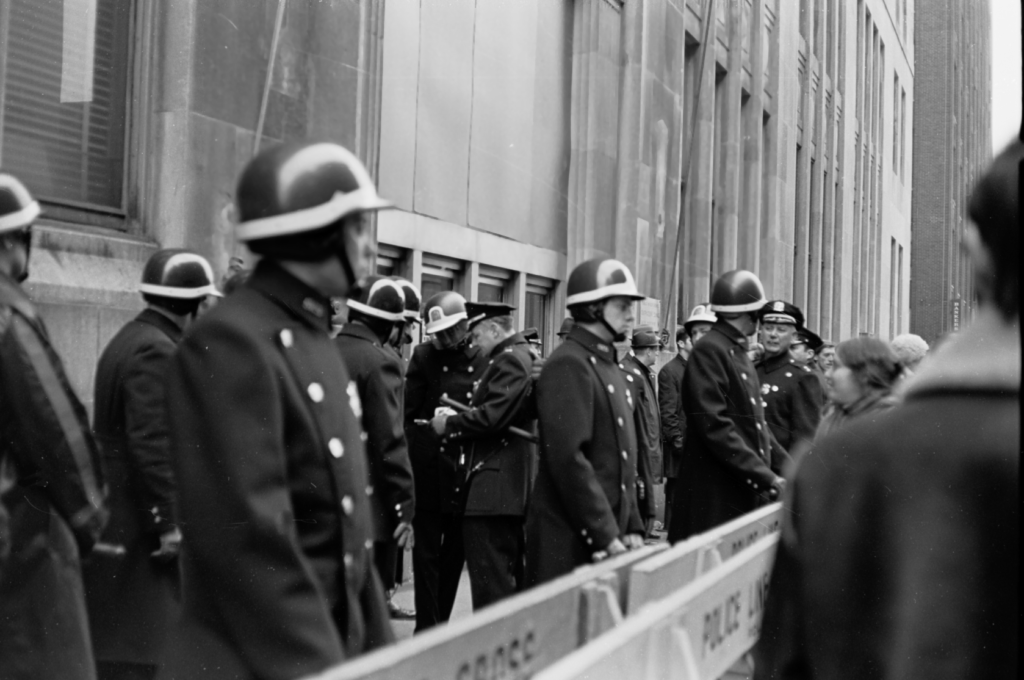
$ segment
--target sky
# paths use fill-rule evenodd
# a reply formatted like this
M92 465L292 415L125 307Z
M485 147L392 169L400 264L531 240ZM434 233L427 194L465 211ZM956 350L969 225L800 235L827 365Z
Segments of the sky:
M1021 5L1020 0L990 0L992 19L991 47L992 51L992 141L994 154L1002 150L1019 132L1022 116Z

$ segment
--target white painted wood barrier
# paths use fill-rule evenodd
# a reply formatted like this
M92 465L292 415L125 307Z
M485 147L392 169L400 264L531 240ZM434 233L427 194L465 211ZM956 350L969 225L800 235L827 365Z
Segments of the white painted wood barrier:
M712 680L720 677L752 648L758 637L771 569L779 537L776 533L761 538L728 561L710 570L668 597L649 603L615 629L577 650L534 676L534 680L660 680L664 678L678 678L682 680Z

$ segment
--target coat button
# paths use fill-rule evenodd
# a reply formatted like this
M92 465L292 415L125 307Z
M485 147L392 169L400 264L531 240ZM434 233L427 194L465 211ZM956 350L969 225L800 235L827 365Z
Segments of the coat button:
M472 397L472 392L467 392L466 395L467 399L471 399Z
M760 423L756 423L756 427L759 432L762 428Z
M622 417L618 417L617 422L617 423L620 427L624 426L624 422Z
M586 528L581 530L581 535L586 536L587 534Z
M309 385L307 389L308 394L311 400L316 403L322 402L324 398L324 391L322 386L318 383L314 382Z
M621 453L622 459L624 460L628 460L628 455L627 451L623 450Z
M741 376L744 381L748 380L747 379L747 374L745 373L741 373Z
M633 380L632 376L628 375L626 377L628 382L633 382Z
M474 368L475 367L471 366L468 369L469 374L474 372Z
M442 372L448 372L448 370L449 370L447 366L443 366L442 370L444 371Z
M787 378L792 377L792 373L788 372L786 372L785 375Z
M368 438L368 436L366 432L365 431L361 431L360 433L360 437L361 441L366 442Z
M615 390L614 385L610 384L607 387L608 391L610 394L614 394L615 392Z
M596 365L596 358L592 356L588 358L592 364Z
M346 495L342 498L341 503L343 511L347 515L351 515L354 509L354 503L351 497Z
M397 512L401 512L401 506L400 504L396 504L395 507L395 511Z
M292 331L288 329L284 329L280 331L279 336L281 343L284 348L290 348L293 346L294 342Z
M346 568L352 568L354 561L352 555L348 553L346 553L343 558L344 564Z
M364 546L366 550L371 550L373 547L373 541L369 539L365 541Z
M370 485L366 487L365 492L367 496L372 496L374 492L374 486Z
M751 397L750 400L751 404L756 405L756 403L755 398Z
M593 544L593 540L591 538L587 538L586 541L588 545L592 545Z
M341 458L344 454L344 447L340 439L335 437L329 440L328 446L331 453L335 458Z

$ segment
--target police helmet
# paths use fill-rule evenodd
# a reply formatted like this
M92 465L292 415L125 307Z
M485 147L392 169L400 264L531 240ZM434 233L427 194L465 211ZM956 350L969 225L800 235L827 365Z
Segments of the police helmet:
M306 141L280 144L266 149L249 162L239 180L236 195L238 220L236 234L239 240L247 243L253 252L278 258L305 261L319 261L331 254L341 254L341 221L348 215L388 208L393 205L379 196L365 167L350 151L335 143ZM351 280L356 280L353 263L343 254L339 257Z
M434 334L453 326L463 319L467 319L466 302L463 296L453 291L442 291L434 295L424 303L423 316L425 323L425 333Z
M762 308L766 302L763 286L757 276L751 272L744 270L733 270L724 274L717 279L712 290L710 308L712 312L728 314L732 313L755 312Z
M711 310L708 304L704 303L695 306L686 320L683 325L684 328L688 334L692 326L698 323L709 323L713 324L717 322L717 317Z
M603 257L599 257L585 261L573 269L568 280L566 306L571 307L583 304L600 301L613 297L622 296L636 300L646 299L638 291L630 270L622 263L614 259Z
M405 305L404 317L408 321L420 323L421 321L419 316L422 299L419 289L407 280L397 277L391 277L401 288L404 295Z
M399 283L391 279L380 276L369 276L355 294L347 299L347 305L350 310L358 312L366 316L387 321L396 322L405 321L405 298L403 290Z
M211 295L218 297L223 295L215 288L212 267L204 257L190 250L173 248L159 250L150 257L144 268L139 291L145 295L184 300L195 300Z
M31 195L25 186L14 176L4 173L0 173L0 233L18 230L29 226L41 215L41 209L39 204Z

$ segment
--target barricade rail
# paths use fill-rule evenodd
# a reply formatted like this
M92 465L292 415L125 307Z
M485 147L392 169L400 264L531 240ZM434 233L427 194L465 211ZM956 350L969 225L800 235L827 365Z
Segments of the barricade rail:
M650 619L649 608L678 600L682 592L693 593L698 584L711 584L712 574L701 575L710 570L717 574L738 564L749 564L749 554L763 554L766 538L774 546L781 521L781 504L775 503L671 547L655 544L588 566L463 618L416 635L394 646L381 649L328 670L307 680L401 680L501 678L509 680L527 679L565 658L607 649L607 640L618 640L622 629L635 632L623 645L650 645L651 634L636 633L635 619L642 613ZM624 669L631 671L620 676L602 673L593 677L634 677L632 661L626 659Z
M758 540L741 554L704 574L668 597L650 603L600 639L577 650L534 676L534 680L571 680L576 678L590 680L653 680L670 677L685 680L710 680L720 677L752 648L758 637L771 570L779 535L775 534Z
M377 650L315 676L315 680L350 680L361 679L422 680L434 678L469 680L479 677L513 679L530 677L622 621L628 574L633 565L664 550L666 545L651 545L578 569L572 573L496 604L466 618L433 628L393 646Z

